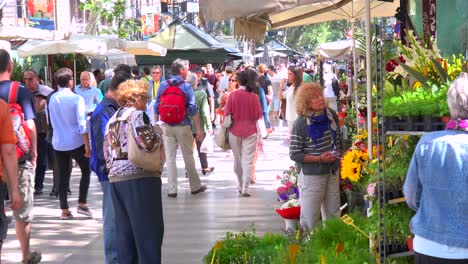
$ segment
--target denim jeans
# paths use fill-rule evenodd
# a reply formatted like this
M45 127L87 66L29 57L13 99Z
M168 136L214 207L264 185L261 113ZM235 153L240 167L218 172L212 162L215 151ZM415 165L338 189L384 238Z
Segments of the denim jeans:
M101 181L101 189L103 193L103 203L102 208L103 206L102 214L103 212L103 234L105 257L105 264L114 264L118 263L118 258L116 244L116 235L115 216L114 209L111 196L110 185L110 181Z

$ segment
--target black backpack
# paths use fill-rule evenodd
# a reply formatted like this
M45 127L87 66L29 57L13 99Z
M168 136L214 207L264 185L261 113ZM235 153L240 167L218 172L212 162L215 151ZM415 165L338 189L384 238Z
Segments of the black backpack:
M334 77L333 76L332 82L332 86L334 93L336 97L339 97L340 93L340 89L338 80Z

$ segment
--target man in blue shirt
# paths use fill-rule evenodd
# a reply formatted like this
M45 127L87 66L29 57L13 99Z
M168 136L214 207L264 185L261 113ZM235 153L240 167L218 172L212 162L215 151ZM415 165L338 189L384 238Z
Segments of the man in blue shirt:
M162 82L158 90L154 107L155 117L155 121L159 122L159 114L160 96L169 86L169 84L174 85L181 83L178 87L182 90L186 97L186 114L183 121L179 124L173 125L163 124L163 135L167 165L168 187L168 197L177 197L177 177L176 157L178 145L180 146L183 154L187 176L188 177L192 194L197 194L206 190L206 186L201 184L200 178L196 170L193 152L193 138L191 124L193 119L197 131L196 136L198 140L203 140L203 133L200 127L198 109L194 95L192 86L184 81L189 73L189 62L186 60L177 59L171 64L172 77L166 82Z
M119 84L131 78L130 73L125 71L117 71L112 79L108 90L104 98L98 106L94 110L90 120L91 151L90 164L91 168L98 176L103 194L103 235L106 264L117 263L117 253L115 243L116 242L115 235L116 230L115 223L114 210L111 197L109 180L103 150L104 137L107 124L110 119L115 113L119 107L116 101L117 99L117 94L116 94Z
M83 97L85 102L86 108L86 114L91 114L94 109L101 101L103 97L103 95L99 89L95 87L91 86L91 77L92 73L87 71L83 71L80 75L80 85L77 85L74 90L75 93Z
M87 125L86 109L84 99L71 91L73 84L73 72L68 68L61 68L55 73L55 77L59 90L50 97L49 108L50 120L53 129L52 144L55 151L55 166L54 170L57 170L59 199L60 201L60 208L62 209L61 220L67 220L73 218L68 206L67 195L67 188L69 184L71 173L71 164L70 160L73 159L77 162L81 170L82 174L80 182L77 212L90 217L93 215L86 204L87 196L90 180L90 172L89 163L90 149Z

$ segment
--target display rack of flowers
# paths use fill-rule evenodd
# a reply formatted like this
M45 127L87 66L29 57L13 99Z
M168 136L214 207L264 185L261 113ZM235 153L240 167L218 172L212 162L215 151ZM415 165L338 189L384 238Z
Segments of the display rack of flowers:
M410 46L405 46L399 41L395 41L398 57L392 59L386 64L387 78L383 106L385 116L384 125L385 130L400 131L427 131L440 130L444 129L444 123L440 121L442 117L449 115L447 103L447 92L450 82L459 76L461 72L467 71L467 60L461 55L444 58L438 49L436 43L429 42L427 45L422 44L417 40L412 31L408 31L406 35Z
M403 195L402 188L413 152L419 138L415 136L388 136L384 151L385 155L380 165L383 169L383 173L380 174L380 181L384 186L380 199L385 202L384 207L381 213L383 213L386 232L386 240L381 249L381 253L385 250L387 256L399 253L406 252L410 250L407 245L407 241L411 236L409 223L414 213L405 203ZM368 184L366 190L366 200L370 203L369 214L369 225L371 234L376 238L380 227L379 223L378 182L378 173L373 173L369 175ZM400 259L395 263L406 263L407 259Z
M293 165L287 170L283 171L282 175L277 175L277 185L275 189L280 203L280 207L275 210L279 215L285 219L286 226L286 230L291 229L295 230L298 221L300 216L300 212L299 191L297 183L298 181L298 173L297 169Z

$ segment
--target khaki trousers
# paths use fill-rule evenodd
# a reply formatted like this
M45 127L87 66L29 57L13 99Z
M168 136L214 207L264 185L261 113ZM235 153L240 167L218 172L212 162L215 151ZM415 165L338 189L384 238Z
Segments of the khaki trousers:
M331 217L339 217L340 211L339 177L337 172L335 175L331 174L325 175L305 175L301 172L299 175L298 184L300 196L301 211L300 216L301 229L311 230L319 224L320 218L320 214L321 212L323 222Z
M237 177L239 190L243 192L247 192L250 182L250 180L253 176L255 172L255 166L257 151L257 135L256 133L246 138L238 137L229 132L229 143L233 153L234 157L234 171Z
M189 180L191 191L195 191L201 188L201 180L196 170L193 152L193 138L191 126L170 126L166 124L163 127L163 136L167 166L168 188L168 193L177 193L178 186L177 177L177 171L176 158L178 145L179 147L180 145L185 165L185 169Z

